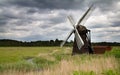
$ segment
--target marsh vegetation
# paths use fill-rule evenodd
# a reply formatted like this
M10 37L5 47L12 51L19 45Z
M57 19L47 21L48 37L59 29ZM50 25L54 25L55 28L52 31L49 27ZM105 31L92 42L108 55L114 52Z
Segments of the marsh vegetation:
M109 52L104 53L106 54L100 54L96 55L96 54L91 55L87 54L83 54L79 55L71 56L72 48L70 47L62 47L64 48L56 47L0 47L0 75L120 75L120 71L119 73L120 67L120 47L113 47L113 49Z

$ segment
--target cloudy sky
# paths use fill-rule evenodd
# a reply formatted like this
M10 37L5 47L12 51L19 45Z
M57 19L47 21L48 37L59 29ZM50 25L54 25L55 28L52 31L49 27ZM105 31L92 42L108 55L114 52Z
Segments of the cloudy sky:
M96 8L95 9L89 18L84 24L87 28L91 29L92 33L92 41L95 42L107 41L112 42L120 42L120 0L0 0L0 39L12 39L24 41L46 40L55 39L57 38L63 40L73 28L70 24L66 17L69 15L72 15L77 23L78 20L84 13L89 7L90 5L94 3ZM70 39L71 40L73 39L73 35Z

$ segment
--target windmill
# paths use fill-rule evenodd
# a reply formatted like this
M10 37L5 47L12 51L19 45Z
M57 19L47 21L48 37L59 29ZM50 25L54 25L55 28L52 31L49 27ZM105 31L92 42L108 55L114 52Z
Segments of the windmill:
M85 22L87 20L94 8L94 7L92 4L89 8L79 20L76 24L72 16L68 16L68 18L74 29L72 30L71 31L65 40L61 43L61 48L73 33L75 37L74 36L74 41L72 54L74 54L72 55L76 54L80 53L78 54L85 53L94 53L94 52L91 46L90 29L89 31L84 25L81 25L81 23Z

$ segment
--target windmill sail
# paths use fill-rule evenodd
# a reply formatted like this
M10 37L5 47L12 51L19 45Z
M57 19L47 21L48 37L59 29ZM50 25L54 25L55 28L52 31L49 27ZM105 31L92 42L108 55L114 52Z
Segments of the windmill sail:
M70 15L69 14L68 19L74 28L75 28L75 22L72 16Z
M75 36L77 44L77 45L80 51L81 47L85 44L84 43L79 33L78 34L78 30L76 28L74 20L72 16L68 16L68 18L70 22L73 26L75 30Z
M66 38L61 44L60 47L64 47L63 46L65 43L67 41L74 31L73 29Z
M75 29L75 36L77 44L77 45L80 51L81 47L85 44L84 43L80 35L79 34L77 29Z
M95 8L94 5L91 5L90 7L80 19L77 24L78 25L83 25L85 22L89 17L92 12Z

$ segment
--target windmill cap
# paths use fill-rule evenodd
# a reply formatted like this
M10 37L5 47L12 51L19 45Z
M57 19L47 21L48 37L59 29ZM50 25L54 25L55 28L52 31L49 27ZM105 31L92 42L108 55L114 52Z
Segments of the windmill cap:
M85 34L89 31L86 27L82 25L78 25L77 28L79 33L81 34Z

